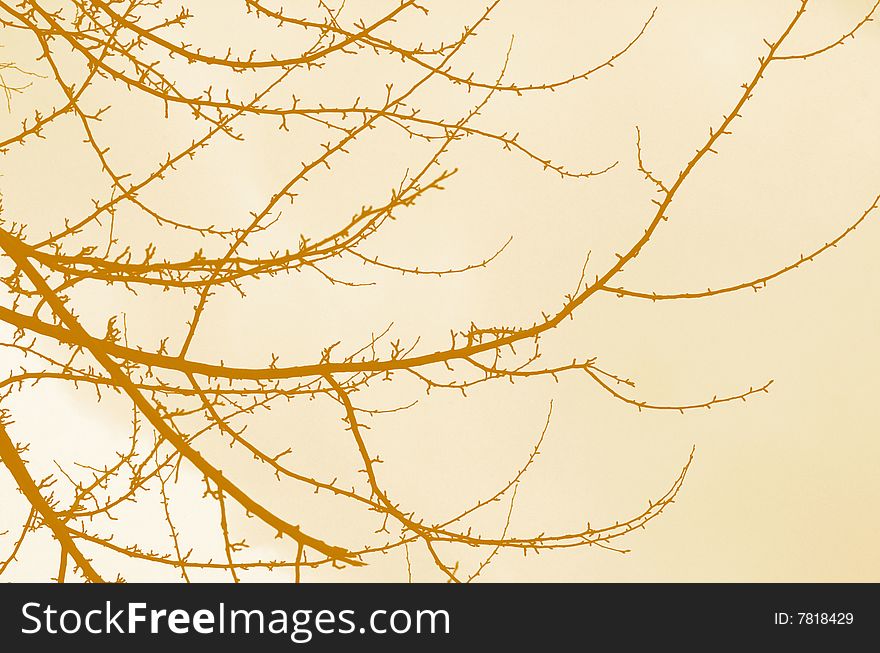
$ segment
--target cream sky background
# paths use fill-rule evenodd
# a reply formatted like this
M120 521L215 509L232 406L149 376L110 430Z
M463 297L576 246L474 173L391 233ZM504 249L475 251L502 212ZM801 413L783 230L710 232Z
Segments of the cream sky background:
M390 494L410 508L438 519L493 491L522 465L554 404L543 451L518 490L509 534L548 532L628 518L666 490L696 444L695 460L677 503L646 528L618 542L629 555L588 548L532 555L503 551L481 577L493 581L880 581L875 507L880 499L880 447L876 405L880 359L880 227L873 218L835 249L757 292L748 291L703 300L662 302L596 296L546 339L545 358L566 361L583 354L638 382L635 397L659 403L689 403L744 391L774 378L770 394L687 414L638 412L580 376L481 386L464 399L401 381L370 395L378 408L421 400L413 410L372 418L369 442L385 461L379 472ZM663 1L645 37L613 67L555 93L496 97L478 121L498 131L520 131L522 142L572 169L595 169L620 161L614 172L586 181L558 179L524 157L473 139L455 144L445 163L461 169L444 190L411 208L364 250L405 266L447 267L484 259L513 235L509 248L489 267L453 277L406 277L353 265L332 268L345 278L377 282L364 288L331 287L318 275L305 273L252 284L246 299L222 295L209 308L192 356L208 360L266 364L272 351L288 362L310 361L337 339L354 349L392 322L394 335L425 349L448 343L449 331L475 324L530 324L574 288L587 252L591 278L636 240L650 219L652 191L635 169L635 126L640 126L646 163L665 180L673 177L737 99L767 46L789 22L797 1ZM687 183L651 244L618 278L628 288L669 292L727 285L767 274L840 234L880 194L880 24L822 57L774 64L733 131ZM463 53L456 69L495 79L512 33L515 37L506 80L553 80L592 66L633 38L655 5L637 1L619 3L505 0L495 18ZM174 175L150 201L202 224L241 223L326 135L306 124L285 135L276 126L245 120L246 143L222 142ZM0 158L4 219L29 222L34 236L87 209L105 186L71 118L34 143ZM30 441L34 475L53 472L52 460L102 462L126 441L130 407L112 397L96 404L93 391L47 385L22 391L8 402L16 438ZM354 145L352 156L316 177L271 237L294 246L299 236L383 198L425 151L388 126ZM93 104L114 103L99 134L115 143L111 156L123 169L142 172L200 131L181 111L165 121L163 106L108 87ZM328 477L356 465L334 404L294 403L251 419L250 432L262 443L292 447L305 468ZM192 299L145 292L137 297L97 284L84 284L70 297L87 324L101 334L109 316L125 312L130 340L151 349L166 335L179 342ZM376 525L268 477L245 460L233 462L238 478L273 505L327 537L361 545ZM836 39L869 11L872 1L814 0L785 51L810 50ZM190 2L206 44L231 41L234 49L285 48L248 22L229 23L240 2ZM381 98L386 68L344 62L317 79L298 79L298 95ZM462 2L427 2L433 13L396 29L414 42L456 33L478 10ZM185 475L176 508L191 546L216 546L215 519L200 508L198 478ZM5 580L45 579L57 569L55 546L44 532L30 539ZM406 563L395 553L358 570L305 572L304 580L406 580ZM49 80L37 80L0 120L4 135L39 108L60 102ZM476 98L438 84L420 92L421 103L448 117L460 115ZM147 568L89 549L99 568L120 569L129 580L175 579L174 570ZM0 477L0 531L15 532L26 513L7 475ZM116 524L120 541L170 546L165 531L133 517ZM33 43L4 29L0 57L35 71ZM117 217L123 235L146 244L156 233L135 212ZM237 530L268 556L289 554L240 519ZM422 551L412 553L417 580L440 580ZM499 505L479 523L487 534L501 531L507 505ZM192 252L192 242L175 233L166 251ZM218 442L204 450L219 461L230 454Z

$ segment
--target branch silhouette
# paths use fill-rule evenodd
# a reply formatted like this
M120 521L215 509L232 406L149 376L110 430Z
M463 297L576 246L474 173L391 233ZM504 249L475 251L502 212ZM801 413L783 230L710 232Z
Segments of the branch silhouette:
M508 81L509 48L496 75L461 71L461 53L488 27L502 3L497 0L466 18L454 35L436 44L411 43L406 19L431 20L432 9L413 0L380 3L386 8L366 17L320 2L299 16L262 0L242 0L239 20L271 26L284 36L285 47L267 55L259 42L250 50L214 49L191 24L197 12L160 0L85 0L0 2L0 26L36 47L35 61L0 64L0 87L8 107L29 94L31 78L51 81L63 100L0 135L1 153L55 138L54 128L73 121L107 194L83 212L73 209L43 237L30 237L30 216L3 214L0 239L6 297L0 317L13 335L2 347L23 364L0 381L0 403L38 384L60 383L124 397L131 409L131 431L124 445L104 467L79 464L41 480L34 477L26 438L5 406L0 421L0 458L17 488L27 515L0 567L0 576L20 558L26 539L45 527L58 543L58 582L74 574L91 583L122 577L111 561L122 558L174 569L188 583L196 570L223 570L237 583L251 570L292 570L298 583L305 568L362 566L387 553L401 554L412 581L411 548L421 546L445 581L468 582L478 579L502 550L541 551L594 546L626 553L618 541L660 516L678 497L694 457L693 449L670 485L641 512L612 523L556 533L520 533L514 518L517 493L551 426L552 404L535 445L504 485L456 514L434 521L396 499L379 470L382 459L365 435L370 417L383 412L360 401L367 389L381 383L416 381L426 396L447 390L465 395L476 385L581 374L609 397L641 411L706 409L768 392L772 380L729 396L666 405L632 396L636 383L600 366L596 357L577 350L547 365L543 361L545 337L592 299L605 294L648 300L704 299L763 286L832 250L878 210L879 195L845 231L789 264L726 287L702 291L660 292L627 289L617 278L646 249L705 160L719 151L772 66L813 59L848 43L874 19L880 1L841 38L802 54L785 48L810 4L799 0L786 26L767 46L750 79L675 178L664 180L647 166L640 129L636 131L637 163L634 168L656 192L643 232L589 282L585 268L575 290L529 325L469 325L451 333L450 345L438 349L392 339L391 328L327 347L306 361L283 365L274 353L269 364L232 365L200 358L192 346L209 318L208 307L217 295L241 296L270 277L311 270L335 285L359 286L368 282L337 277L332 263L346 261L405 275L445 277L486 268L506 252L510 239L482 258L434 268L365 249L405 210L444 192L459 169L446 165L452 145L467 138L491 144L536 166L534 171L582 184L621 166L617 161L596 162L594 168L576 171L521 140L515 128L494 130L479 119L496 97L547 93L606 74L638 49L644 36L657 28L657 8L631 28L632 36L601 60L538 82ZM289 169L260 206L230 226L193 221L168 206L169 186L191 160L210 157L223 141L242 142L254 123L288 131L303 125L332 135L314 154ZM427 152L378 203L366 204L338 224L327 218L319 235L292 241L279 233L283 207L305 195L310 177L356 157L354 146L381 126L422 144ZM307 466L289 464L290 448L274 453L242 424L258 412L292 399L329 399L355 456L355 485L316 476ZM113 317L100 334L89 315L79 315L71 291L93 282L127 289L135 299L152 289L194 299L181 333L164 336L159 347L129 343L127 325ZM266 476L284 479L362 511L378 524L365 544L335 540L323 525L302 526L250 486L235 464L212 456L209 442L227 442L233 455L256 463ZM132 102L162 106L168 121L187 113L193 134L143 173L122 169L98 125L115 111L117 92ZM301 81L352 58L370 60L388 71L379 95L311 102L297 96ZM206 512L214 511L221 558L201 557L183 544L190 524L175 513L181 467L202 479ZM153 505L169 541L164 551L125 541L113 529L120 509L133 503ZM290 555L276 559L250 553L242 533L256 522L279 538ZM441 115L432 103L433 84L466 93L469 104L458 116ZM473 533L468 518L504 505L502 532L495 537ZM122 227L141 220L161 234L144 247ZM480 563L468 569L457 556L464 549L480 549ZM186 237L198 237L204 245L190 255L179 254Z

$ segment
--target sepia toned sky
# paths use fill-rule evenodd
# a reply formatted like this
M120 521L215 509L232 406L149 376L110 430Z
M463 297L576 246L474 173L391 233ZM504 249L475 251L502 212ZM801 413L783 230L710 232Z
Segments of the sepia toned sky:
M880 581L875 507L880 501L880 379L880 225L874 216L827 253L766 285L716 297L654 302L599 293L545 338L542 359L548 363L595 356L602 367L637 383L626 395L656 404L696 404L772 383L768 393L689 412L639 410L612 397L584 374L482 384L467 393L431 391L404 377L370 391L369 405L383 410L419 401L412 409L370 416L366 438L384 461L378 471L391 497L430 521L439 521L498 489L522 467L552 412L540 454L518 487L508 535L566 532L630 518L670 487L695 446L694 461L674 505L643 529L616 542L627 554L592 547L532 554L503 550L479 577L488 581ZM445 269L480 262L511 242L488 266L452 276L410 276L345 260L327 269L335 277L374 285L334 285L313 271L259 280L241 297L229 292L212 299L190 353L194 359L265 365L278 353L287 364L316 361L322 349L338 341L351 352L392 323L391 337L426 352L449 345L449 332L477 325L527 325L558 308L576 286L588 254L587 280L603 272L641 236L653 215L654 188L637 170L636 126L645 163L660 179L672 180L737 101L767 47L787 25L800 2L661 0L645 35L612 66L552 93L496 94L474 123L491 131L517 133L519 142L571 170L615 169L591 179L563 179L523 155L473 137L454 143L442 164L458 170L441 191L427 196L372 238L363 253L406 268ZM687 180L653 239L614 281L639 292L694 292L748 281L789 265L846 230L880 195L880 25L873 23L824 56L773 63L731 132ZM656 5L652 2L505 2L454 62L454 70L495 81L514 35L504 81L527 83L565 78L602 62L636 36ZM245 141L220 140L143 199L196 224L241 225L328 136L321 126L301 122L288 131L248 117L240 122ZM378 204L429 151L391 125L360 139L331 169L317 172L274 230L250 246L283 249L344 221L364 205ZM3 220L26 222L35 241L106 194L105 183L71 117L34 142L0 157ZM45 384L16 393L8 402L18 439L28 439L34 475L54 473L54 461L106 462L107 454L125 446L132 409L119 396L97 401L92 389ZM92 106L113 105L96 131L114 145L109 157L136 178L205 129L190 116L102 81ZM319 477L357 478L357 461L333 401L285 404L249 419L248 434L272 449L292 448L297 462ZM165 336L180 346L194 299L169 293L131 292L95 281L70 292L71 304L94 333L103 333L109 317L125 313L128 341L154 351ZM376 519L276 480L252 461L235 459L219 439L202 450L272 506L322 536L360 546L374 534ZM353 57L316 74L296 78L293 92L306 103L362 96L366 103L382 100L388 75L411 75L399 62ZM239 16L241 3L188 2L195 15L192 39L215 51L282 51L296 47ZM869 12L872 0L813 0L784 52L807 52L837 40ZM404 17L394 31L414 43L455 35L479 13L473 2L427 0L431 15ZM175 509L187 526L188 546L217 547L216 526L200 507L201 480L184 468ZM168 256L201 248L197 237L165 236L131 208L119 210L116 229L138 252L154 240ZM398 554L375 557L363 569L304 571L306 581L405 581L406 561ZM16 130L22 119L61 101L50 79L39 78L0 115L2 134ZM455 121L483 97L437 82L419 91L418 105ZM50 536L35 534L4 579L41 579L56 571ZM0 59L37 72L35 44L8 29L0 31ZM8 477L0 474L0 530L15 533L27 512ZM90 550L98 566L118 567L129 580L175 580L176 574ZM143 533L144 516L116 522L117 540L168 549L164 532ZM256 554L278 557L291 552L241 518L237 526ZM482 533L498 535L504 527L508 504L499 502L476 523ZM412 550L416 580L443 580L425 552ZM209 84L179 61L175 72L197 89ZM368 1L346 6L350 16L377 11ZM466 550L460 558L471 569L481 558ZM217 84L251 83L231 75Z

